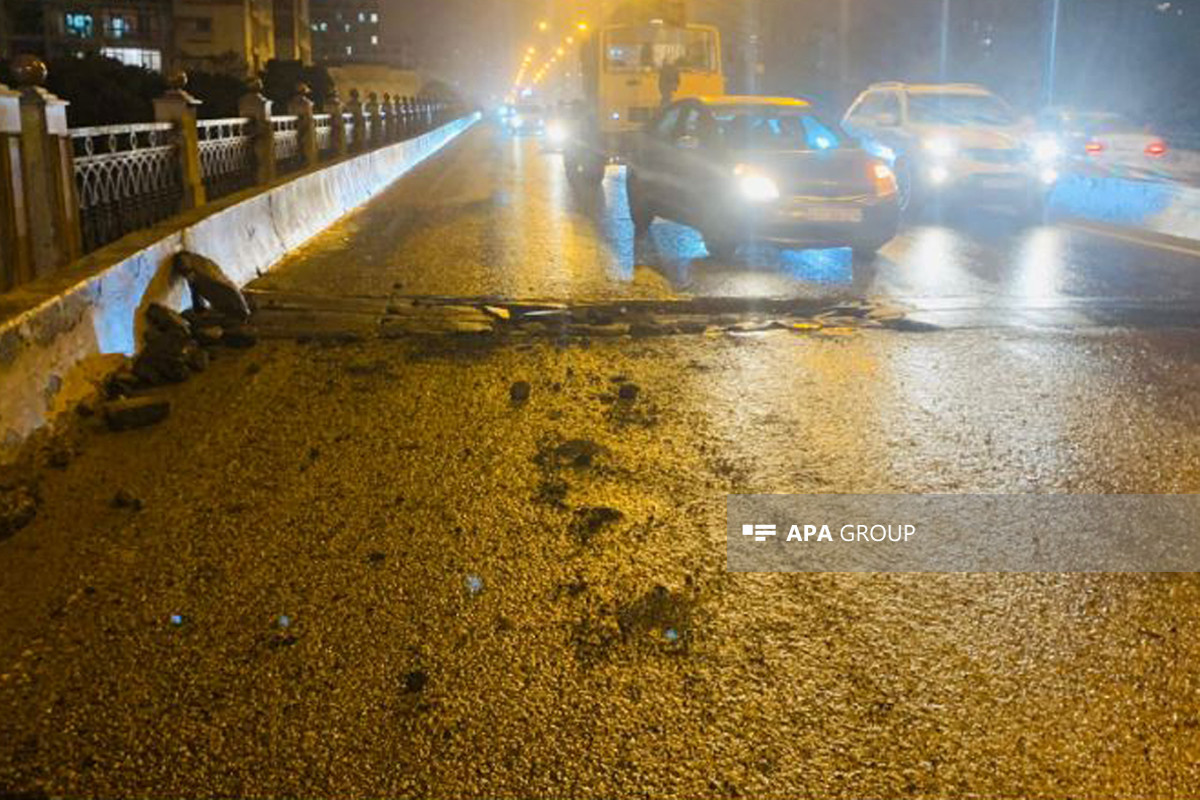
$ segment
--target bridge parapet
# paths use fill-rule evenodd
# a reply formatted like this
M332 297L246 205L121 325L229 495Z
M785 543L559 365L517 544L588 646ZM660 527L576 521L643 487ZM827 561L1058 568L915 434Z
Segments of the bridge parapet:
M300 84L282 116L273 114L272 102L261 94L261 82L251 82L239 103L239 118L199 119L200 101L186 93L187 75L181 72L170 75L168 92L155 100L155 122L72 129L66 128L66 102L44 90L46 67L36 58L24 57L16 62L22 88L15 92L0 85L0 234L0 293L62 269L77 258L135 232L224 197L344 157L347 152L362 153L419 136L460 115L463 110L430 100L378 101L373 95L364 104L354 90L346 107L335 97L316 115L307 86Z

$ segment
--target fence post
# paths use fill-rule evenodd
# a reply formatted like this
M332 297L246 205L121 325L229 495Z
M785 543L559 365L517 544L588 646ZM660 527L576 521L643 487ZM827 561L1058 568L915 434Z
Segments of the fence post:
M295 95L289 100L288 110L289 114L297 116L301 151L307 167L317 166L318 158L317 133L314 118L314 104L310 97L311 91L307 84L300 82L295 86Z
M253 148L256 164L256 183L260 185L272 182L276 176L276 166L274 148L274 133L271 120L272 112L272 101L262 95L262 81L255 77L247 85L247 92L240 97L238 105L239 115L253 120Z
M383 135L381 141L388 144L394 140L395 126L396 119L395 114L395 110L390 93L385 92L382 97L381 110L384 118Z
M330 115L332 143L332 152L330 158L335 159L345 155L347 151L346 130L343 105L337 92L334 88L327 96L323 111Z
M366 120L364 113L363 104L357 89L352 89L350 93L350 101L347 105L347 111L351 114L353 131L354 131L353 140L349 149L353 151L361 151L367 147L366 136Z
M367 144L368 148L374 148L379 144L382 125L382 120L377 93L372 91L368 93L364 111L366 117L370 120L369 137Z
M421 101L422 107L422 119L423 123L422 128L422 133L427 132L432 129L433 125L432 113L433 113L432 103L428 99L424 99Z
M31 278L40 277L77 259L81 253L81 231L70 140L66 115L67 103L43 88L47 72L45 64L34 56L20 56L13 65L20 83L21 147L21 169L28 209L31 261Z
M182 183L181 212L202 206L207 202L199 151L197 124L197 108L202 102L185 91L188 79L186 72L179 70L172 73L168 79L169 89L163 96L153 99L156 121L174 123Z
M21 128L20 93L0 84L0 293L13 288L19 281L28 279L30 272L29 236L25 193L21 170L20 136Z

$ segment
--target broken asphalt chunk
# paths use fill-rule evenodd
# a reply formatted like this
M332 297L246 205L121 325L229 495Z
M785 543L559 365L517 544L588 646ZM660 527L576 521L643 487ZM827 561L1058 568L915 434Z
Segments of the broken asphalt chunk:
M187 280L194 296L205 302L221 313L233 319L244 321L249 319L251 312L244 296L240 290L214 261L198 254L187 251L183 251L175 255L174 266L176 271Z
M170 402L164 399L151 397L136 397L111 401L105 404L103 408L104 417L110 430L123 431L146 427L159 423L168 417L170 410Z

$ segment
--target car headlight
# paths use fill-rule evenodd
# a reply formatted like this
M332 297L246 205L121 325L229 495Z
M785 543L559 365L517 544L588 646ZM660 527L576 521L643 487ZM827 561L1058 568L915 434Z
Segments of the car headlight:
M1041 139L1034 142L1032 149L1032 154L1035 161L1041 164L1044 164L1056 161L1062 154L1062 148L1058 141L1053 139Z
M941 136L924 139L923 146L925 151L934 156L940 158L949 158L954 156L958 151L958 147L955 141L947 137Z
M546 126L546 135L548 140L553 143L560 144L566 140L568 135L568 129L566 124L560 120L553 120Z
M768 202L778 199L780 195L778 185L773 179L754 168L739 164L735 169L735 174L738 188L743 198L752 202Z

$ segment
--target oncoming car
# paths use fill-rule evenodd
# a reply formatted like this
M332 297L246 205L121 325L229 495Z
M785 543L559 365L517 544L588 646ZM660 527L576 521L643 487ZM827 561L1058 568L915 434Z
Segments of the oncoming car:
M901 209L914 210L927 200L943 197L978 205L998 205L1039 216L1047 192L1057 181L1056 153L1035 146L1032 123L1021 119L1003 100L982 87L970 84L918 84L885 83L873 85L855 101L844 117L843 127L863 140L866 147L892 164L899 185Z
M820 117L807 101L789 98L716 96L682 99L666 107L641 135L628 164L627 188L630 213L638 232L646 232L657 216L691 225L700 231L711 254L728 258L739 245L755 241L803 247L852 247L860 254L873 253L895 236L898 223L897 191L892 169L860 148L839 126Z
M516 106L508 118L509 131L515 135L541 135L545 126L545 111L541 105L529 103L524 103Z

